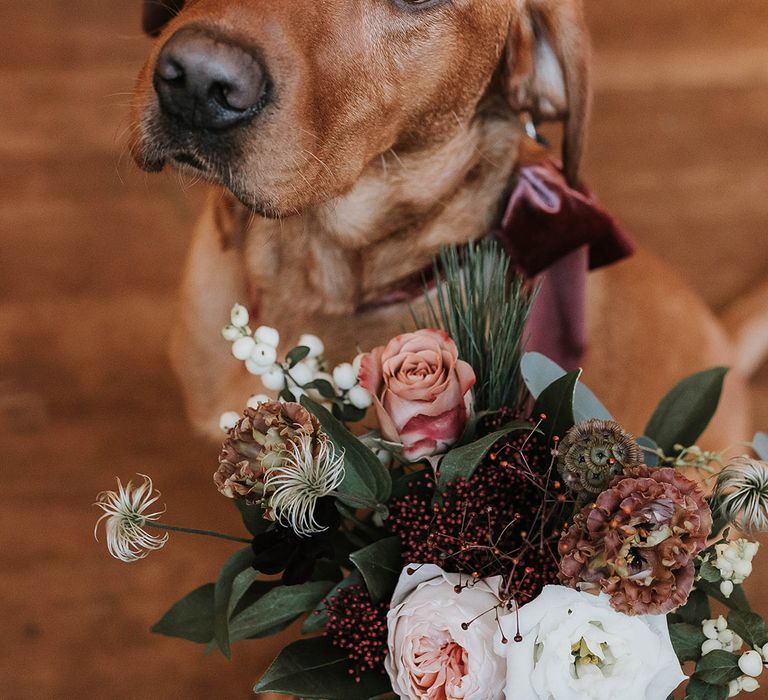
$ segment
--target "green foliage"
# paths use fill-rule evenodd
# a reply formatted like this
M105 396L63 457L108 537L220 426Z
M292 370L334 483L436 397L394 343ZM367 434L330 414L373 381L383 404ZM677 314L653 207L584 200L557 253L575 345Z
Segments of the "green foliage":
M696 676L706 683L713 685L726 685L740 676L741 672L738 666L738 656L732 653L721 650L715 650L703 656L697 664L696 669Z
M686 690L685 700L726 700L728 697L728 689L727 685L712 685L705 682L695 675L691 677Z
M645 431L646 435L653 439L666 454L671 454L676 444L687 446L693 445L707 427L718 406L727 369L722 367L718 367L695 374L681 381L663 398L653 415Z
M751 612L751 608L741 585L736 585L730 597L726 598L720 591L719 584L711 583L705 580L701 580L696 583L696 588L710 597L721 603L731 610L738 610L746 612Z
M290 369L291 368L308 357L311 351L309 347L303 346L299 346L292 349L286 356L287 363Z
M706 638L702 631L701 624L697 625L682 622L669 624L669 629L671 641L676 654L678 658L681 662L690 661L698 661L702 656L701 647Z
M441 461L439 467L436 492L444 491L448 483L459 478L469 479L474 473L477 467L494 444L512 432L521 431L531 431L532 427L530 423L523 421L516 421L495 432L466 445L453 449L447 453Z
M180 638L200 644L207 644L214 638L214 583L206 583L175 603L152 628L153 633L171 637Z
M545 355L535 352L524 353L521 363L521 369L524 381L533 398L537 399L546 388L568 373ZM576 386L574 402L574 415L576 422L592 419L612 420L612 415L587 386L580 382Z
M378 541L350 555L350 558L362 575L372 600L377 603L386 599L394 590L402 570L400 537L392 536Z
M230 623L230 637L232 641L265 637L277 633L289 625L305 613L313 609L328 593L336 584L332 581L317 581L293 586L277 586L268 592L233 618Z
M323 636L295 642L283 649L254 687L254 692L259 693L273 692L305 698L319 698L325 700L366 700L391 692L391 683L386 675L374 673L363 673L357 683L355 676L349 673L349 662L345 652L332 646Z
M476 375L475 404L477 411L496 410L504 406L515 407L523 404L525 393L520 368L524 344L525 325L535 296L528 288L523 277L511 271L509 257L496 241L488 238L461 248L451 247L441 250L434 266L436 289L435 298L425 289L426 312L421 316L414 311L414 319L418 327L439 327L446 331L457 344L460 358L472 365Z
M337 449L344 454L345 478L338 490L338 499L355 508L362 507L381 510L382 505L387 502L391 494L392 485L390 475L373 452L358 439L336 418L328 410L304 396L301 400L303 406L315 416Z
M768 626L762 618L757 614L741 610L733 610L728 617L728 627L734 631L752 647L756 646L762 648L768 641Z
M217 646L227 658L231 658L231 652L229 630L229 616L231 611L230 602L235 581L240 573L252 566L253 554L250 546L237 552L228 559L221 571L214 590L214 636Z
M705 619L711 619L711 610L708 597L706 593L697 587L691 593L685 605L680 608L670 617L676 621L681 621L692 625L701 627L701 622Z
M547 387L539 396L534 409L534 416L545 415L546 417L541 428L549 440L556 436L562 438L565 434L575 423L574 404L576 387L582 370L576 370L558 379Z

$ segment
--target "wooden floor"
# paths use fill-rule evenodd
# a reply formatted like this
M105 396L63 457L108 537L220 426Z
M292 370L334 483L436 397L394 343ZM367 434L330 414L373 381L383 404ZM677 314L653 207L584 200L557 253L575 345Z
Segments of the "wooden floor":
M233 664L203 654L194 646L150 636L148 626L181 593L211 579L232 548L174 537L164 551L130 567L113 562L92 538L94 495L119 475L150 473L168 497L168 521L236 531L237 517L215 497L210 481L216 454L189 433L165 353L180 268L201 191L170 176L144 176L128 163L122 145L128 95L148 44L138 33L138 2L51 0L33 3L0 2L3 56L0 66L0 480L0 699L98 699L246 698L264 655L256 645L236 650ZM586 0L596 47L596 104L587 171L594 188L639 239L675 264L719 311L768 273L768 4L763 0ZM768 428L768 373L755 383L758 422ZM762 593L760 608L768 614L768 594Z

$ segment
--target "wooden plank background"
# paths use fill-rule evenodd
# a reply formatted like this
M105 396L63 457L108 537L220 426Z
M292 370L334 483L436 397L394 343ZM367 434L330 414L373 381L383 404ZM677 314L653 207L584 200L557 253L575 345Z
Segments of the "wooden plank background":
M211 579L232 547L174 537L164 551L130 567L113 562L92 538L94 496L118 474L149 473L168 496L168 521L235 531L238 519L226 506L218 508L210 479L216 455L188 431L165 352L179 272L201 190L172 176L145 176L128 163L123 147L128 95L148 44L138 31L138 2L55 0L21 3L0 1L0 246L0 583L0 696L4 698L245 698L267 654L254 645L238 648L232 665L186 644L148 635L148 627L179 594ZM586 0L595 43L596 99L587 173L597 193L643 242L669 259L718 311L768 274L768 133L768 3L763 0ZM755 383L758 425L768 426L768 370ZM768 597L760 592L760 608L768 613Z

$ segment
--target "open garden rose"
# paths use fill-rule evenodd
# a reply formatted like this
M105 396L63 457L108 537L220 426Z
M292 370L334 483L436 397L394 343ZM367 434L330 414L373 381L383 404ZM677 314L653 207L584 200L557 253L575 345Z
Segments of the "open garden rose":
M505 695L510 700L603 700L607 698L626 700L661 700L668 697L685 679L671 643L665 616L627 616L612 609L606 595L597 596L560 586L546 586L539 597L519 609L520 642L513 641L517 631L515 614L501 619L501 627L508 642L503 644L501 632L496 633L495 651L506 660L507 672Z
M475 373L469 364L459 359L456 344L443 330L425 329L397 336L385 346L376 348L361 359L360 384L372 394L382 436L387 440L403 444L403 455L411 461L442 453L456 441L465 427L471 408L471 389L476 380Z
M466 588L468 577L446 573L435 565L413 566L403 569L388 616L388 653L385 663L395 693L401 698L409 700L493 700L503 698L504 666L502 659L493 653L494 630L498 629L494 609L500 602L497 595L500 577L470 583Z

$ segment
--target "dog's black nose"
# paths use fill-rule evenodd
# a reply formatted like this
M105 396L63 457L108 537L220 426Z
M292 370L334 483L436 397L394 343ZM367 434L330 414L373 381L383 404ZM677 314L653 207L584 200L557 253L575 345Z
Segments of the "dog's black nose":
M255 57L242 48L214 37L198 29L188 28L180 30L170 38L161 51L155 67L154 85L163 110L183 122L189 128L207 130L224 130L249 119L264 106L267 87L266 73Z

